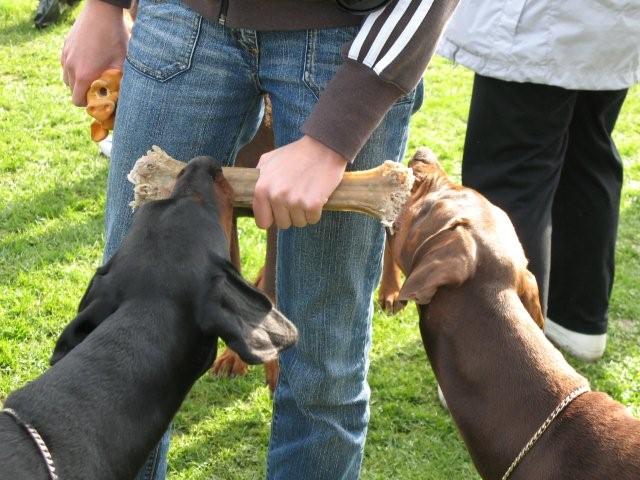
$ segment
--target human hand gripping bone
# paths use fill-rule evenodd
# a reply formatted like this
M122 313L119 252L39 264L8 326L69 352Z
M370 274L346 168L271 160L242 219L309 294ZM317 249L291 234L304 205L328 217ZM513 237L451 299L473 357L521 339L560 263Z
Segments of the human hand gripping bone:
M369 170L345 173L342 181L322 209L334 211L348 211L364 213L379 219L384 226L391 227L399 214L410 194L414 179L411 169L393 161L386 161L382 165ZM149 201L162 199L168 197L175 183L178 174L186 164L173 158L157 146L153 146L151 150L137 161L128 176L129 181L134 184L134 200L130 205L135 208ZM223 169L223 174L234 190L234 207L251 208L253 195L259 174L259 169L227 167Z

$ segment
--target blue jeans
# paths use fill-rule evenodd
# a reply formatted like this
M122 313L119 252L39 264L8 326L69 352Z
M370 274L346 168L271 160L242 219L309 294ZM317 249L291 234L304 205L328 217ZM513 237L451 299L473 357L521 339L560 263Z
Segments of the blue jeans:
M136 160L156 143L174 157L185 161L197 155L211 155L224 165L232 165L237 151L253 136L261 120L262 93L270 95L276 146L281 146L301 138L300 127L313 108L321 92L342 63L341 47L355 37L357 28L267 32L228 29L204 19L175 0L141 0L130 44L119 101L108 186L106 221L106 259L115 252L131 223L132 187L125 178ZM269 479L353 479L358 478L369 416L368 403L370 393L366 379L371 338L372 295L380 276L384 231L378 221L359 214L325 212L319 224L300 229L294 228L279 232L277 275L278 304L300 330L299 344L282 354L280 380L274 399L274 413L267 469ZM411 92L394 105L348 170L370 169L386 159L402 160L415 93ZM154 452L139 479L165 478L168 435Z

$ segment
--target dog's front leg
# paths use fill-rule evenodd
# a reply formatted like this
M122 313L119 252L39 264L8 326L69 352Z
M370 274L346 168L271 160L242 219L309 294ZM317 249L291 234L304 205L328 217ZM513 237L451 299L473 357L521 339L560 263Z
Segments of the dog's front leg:
M398 300L398 296L402 283L401 270L393 258L388 238L385 244L383 270L378 295L378 301L381 308L389 314L396 314L406 306L407 302Z

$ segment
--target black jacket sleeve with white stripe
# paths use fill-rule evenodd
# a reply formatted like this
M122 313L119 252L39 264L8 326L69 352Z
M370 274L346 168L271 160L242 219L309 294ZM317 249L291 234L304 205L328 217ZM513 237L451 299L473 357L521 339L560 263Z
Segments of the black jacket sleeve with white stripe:
M346 61L324 91L314 110L303 126L303 133L311 136L340 153L348 159L353 160L395 101L415 88L424 72L432 56L440 36L449 18L457 5L458 0L394 0L383 9L369 15L365 20L356 38L345 50Z

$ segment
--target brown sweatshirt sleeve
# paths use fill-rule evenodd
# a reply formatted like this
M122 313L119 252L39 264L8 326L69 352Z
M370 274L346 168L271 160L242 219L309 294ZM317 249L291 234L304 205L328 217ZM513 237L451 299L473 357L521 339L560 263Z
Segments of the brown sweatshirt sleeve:
M396 100L416 87L432 56L442 31L457 5L458 0L394 0L384 8L367 16L357 36L345 51L345 62L324 90L317 104L302 128L302 132L318 140L352 161Z

